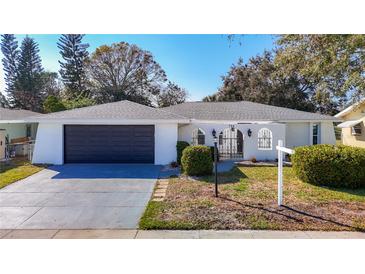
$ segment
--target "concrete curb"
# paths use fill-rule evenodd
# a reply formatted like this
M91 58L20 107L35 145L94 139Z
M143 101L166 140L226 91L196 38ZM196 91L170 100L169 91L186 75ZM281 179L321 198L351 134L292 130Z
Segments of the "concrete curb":
M359 232L349 232L345 231L341 232L329 231L277 231L255 230L182 230L147 230L125 229L98 229L72 230L64 229L60 230L32 229L16 229L14 230L0 230L0 238L3 239L365 239L365 233Z

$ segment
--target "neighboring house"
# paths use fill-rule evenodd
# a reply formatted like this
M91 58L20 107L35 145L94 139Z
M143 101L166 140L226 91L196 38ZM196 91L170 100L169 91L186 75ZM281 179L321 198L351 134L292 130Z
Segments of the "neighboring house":
M359 103L351 105L351 106L345 109L336 115L334 116L345 121L337 126L342 128L341 137L343 144L346 145L356 146L365 148L365 100Z
M15 109L9 109L0 107L0 160L8 156L6 155L15 156L25 156L31 153L31 149L30 142L35 139L36 135L37 127L38 123L31 123L25 120L32 116L39 115L41 114L27 110ZM8 154L4 153L7 151L10 153Z
M9 109L0 107L0 130L5 131L5 135L9 142L13 139L28 137L31 139L35 139L37 127L37 123L30 123L24 120L28 117L41 115L38 113L26 110L16 109Z
M149 107L128 101L110 103L48 114L29 119L29 122L39 122L33 159L33 163L49 163L53 164L76 163L143 163L166 164L176 160L176 144L178 140L186 141L192 144L213 145L212 131L214 129L219 137L219 152L223 158L234 158L249 159L253 157L264 160L272 160L276 158L275 146L280 138L290 147L323 143L334 144L335 140L333 123L337 118L318 114L248 102L237 102L207 103L203 102L187 103L161 109Z

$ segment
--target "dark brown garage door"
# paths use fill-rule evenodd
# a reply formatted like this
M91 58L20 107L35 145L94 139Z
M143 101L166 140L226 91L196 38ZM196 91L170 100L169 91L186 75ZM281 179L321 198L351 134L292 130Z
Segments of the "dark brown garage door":
M64 159L65 163L154 163L154 125L64 125Z

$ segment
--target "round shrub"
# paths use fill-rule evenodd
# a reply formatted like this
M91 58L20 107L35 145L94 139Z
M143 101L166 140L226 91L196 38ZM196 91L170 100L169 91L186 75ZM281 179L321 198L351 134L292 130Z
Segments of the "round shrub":
M298 178L305 182L317 185L335 187L353 188L364 187L365 185L365 149L347 146L321 145L316 145L314 146L309 146L299 147L295 149L295 153L291 157L293 168Z
M198 146L190 146L184 149L183 154L181 160L182 168L187 175L200 176L204 175L208 175L212 173L213 165L210 148L206 146L196 145Z
M177 162L180 166L181 164L181 160L182 154L184 149L189 146L189 143L184 141L177 141L176 147L177 151Z

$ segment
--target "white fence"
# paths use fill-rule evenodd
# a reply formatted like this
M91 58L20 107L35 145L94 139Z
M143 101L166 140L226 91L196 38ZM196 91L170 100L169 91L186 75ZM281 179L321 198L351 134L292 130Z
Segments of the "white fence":
M294 154L294 150L284 147L283 146L283 141L281 140L279 140L277 145L276 148L278 151L278 206L281 206L283 202L283 154L286 153L291 154L289 155Z

